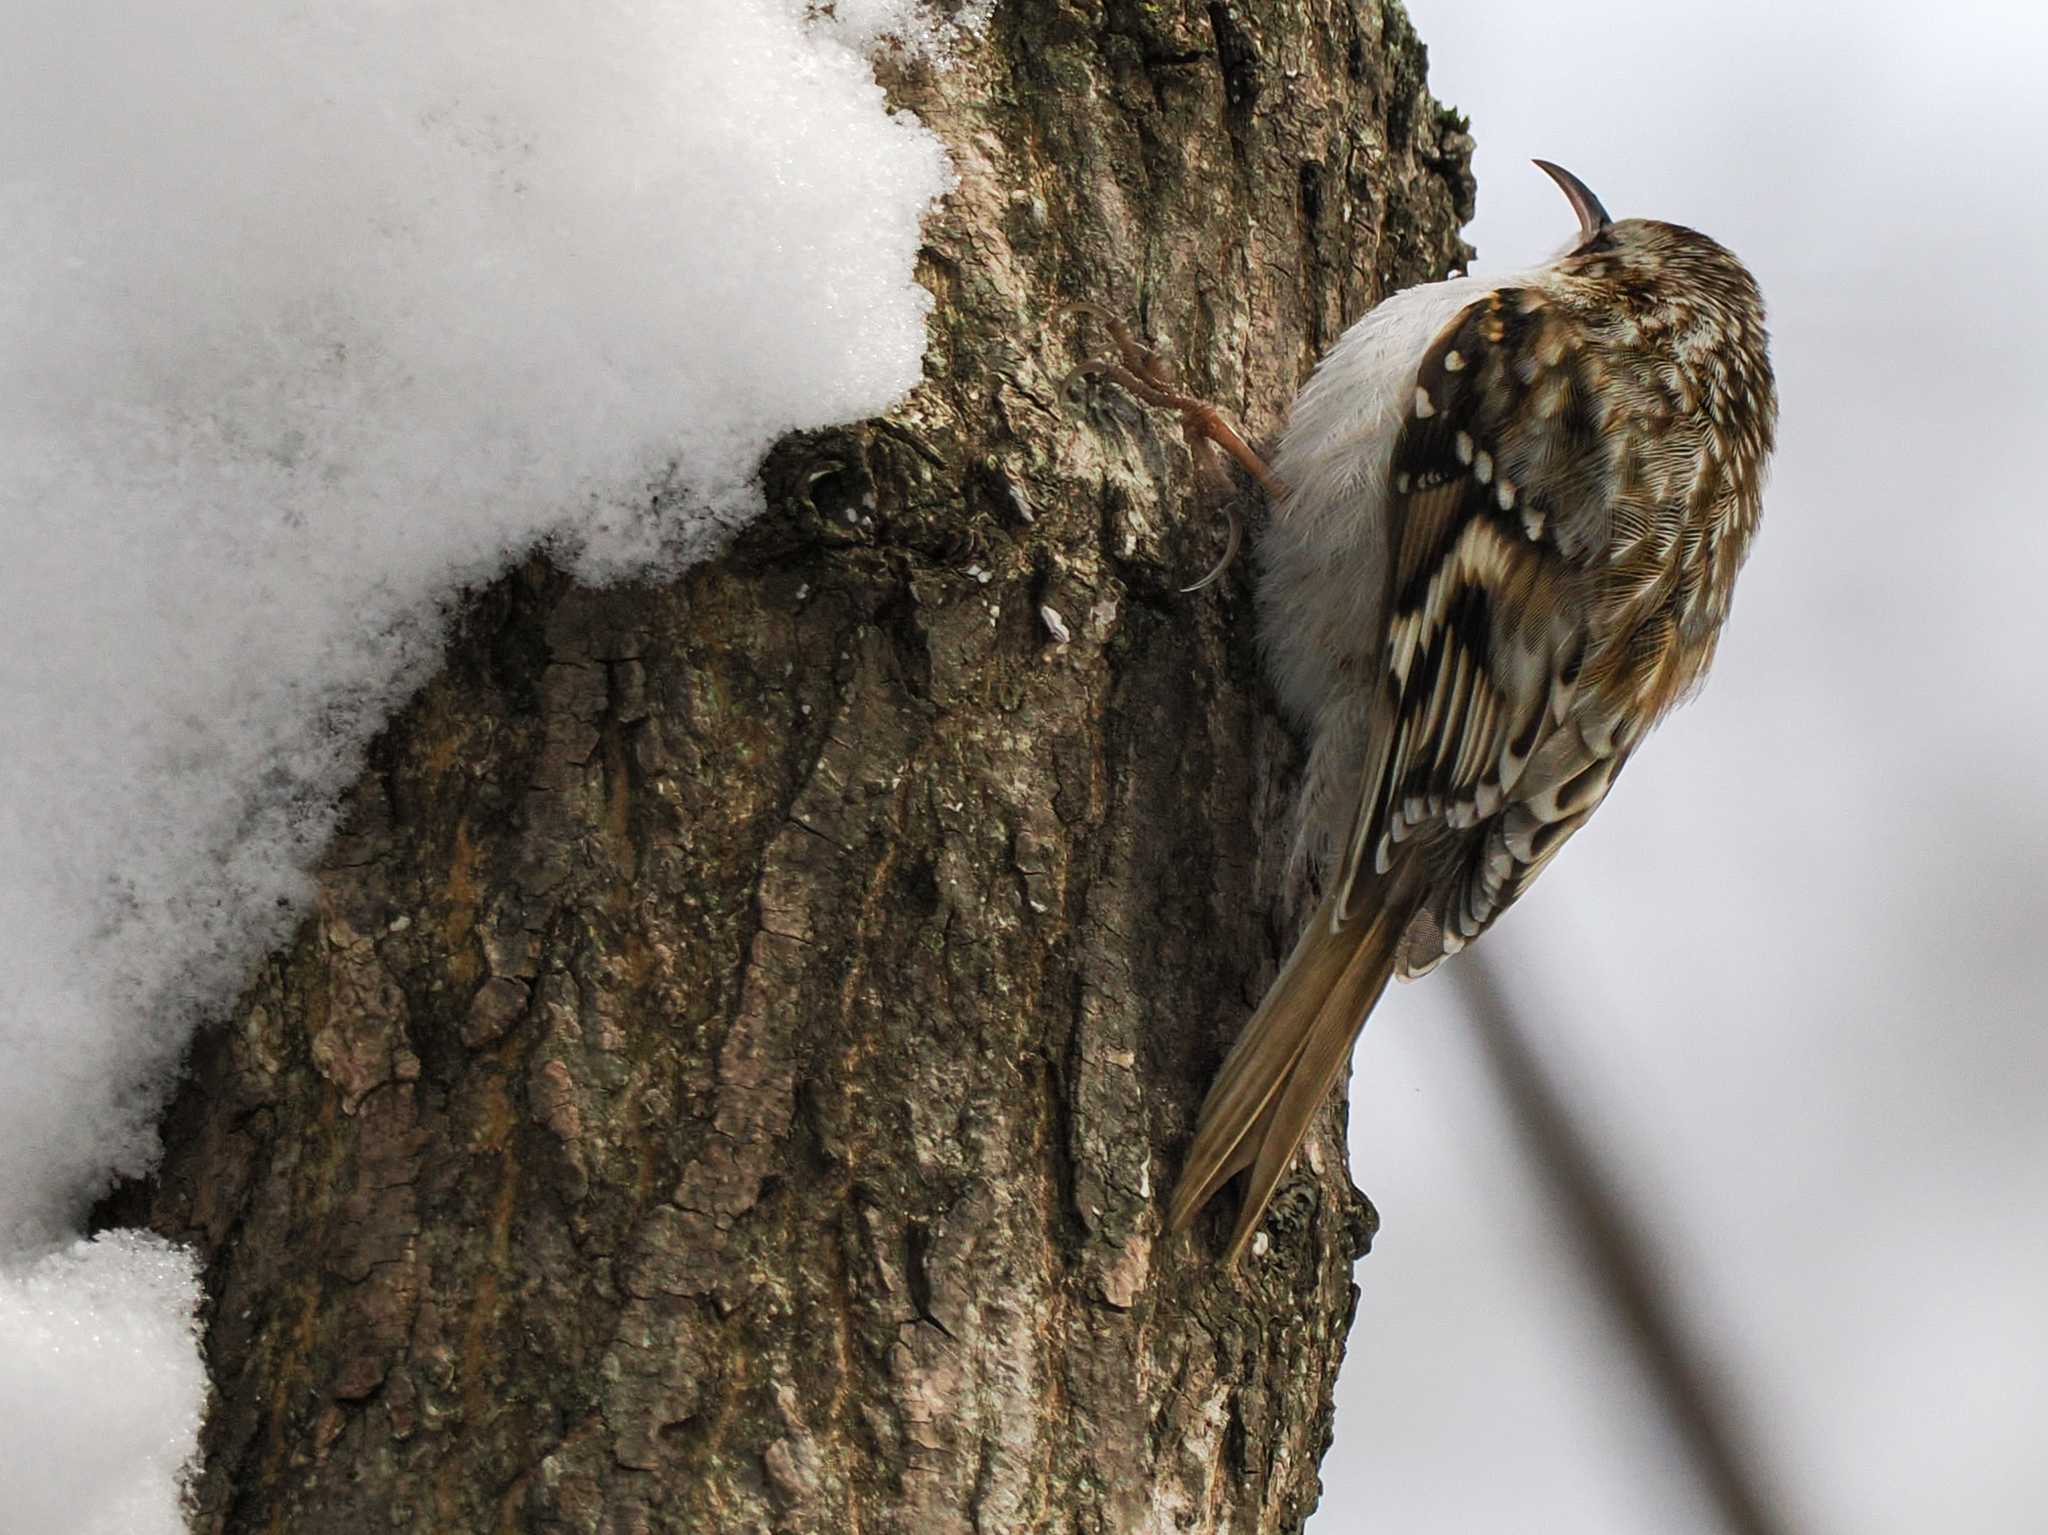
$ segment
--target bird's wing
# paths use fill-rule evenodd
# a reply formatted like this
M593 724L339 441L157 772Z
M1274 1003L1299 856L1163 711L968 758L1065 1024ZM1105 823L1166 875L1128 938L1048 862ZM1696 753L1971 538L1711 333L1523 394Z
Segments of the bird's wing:
M1603 493L1602 435L1568 322L1529 290L1503 287L1462 310L1439 335L1424 357L1390 463L1390 587L1382 658L1380 746L1365 769L1332 912L1340 925L1364 903L1361 880L1386 875L1411 842L1431 870L1400 961L1402 973L1418 974L1480 932L1518 893L1603 794L1618 759L1611 742L1584 742L1573 715L1588 647L1593 568L1605 547L1585 509Z
M1169 1217L1180 1228L1240 1169L1249 1173L1229 1252L1243 1250L1350 1051L1350 1045L1391 974L1420 974L1475 935L1515 898L1604 793L1620 755L1597 710L1578 708L1606 540L1605 443L1566 322L1526 290L1505 287L1463 308L1428 347L1391 454L1387 530L1390 547L1378 691L1352 828L1334 886L1220 1070L1203 1107Z

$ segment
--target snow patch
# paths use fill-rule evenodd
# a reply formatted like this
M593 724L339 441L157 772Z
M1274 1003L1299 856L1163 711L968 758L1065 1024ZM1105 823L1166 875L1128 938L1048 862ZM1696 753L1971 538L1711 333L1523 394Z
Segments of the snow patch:
M196 1447L205 1383L194 1322L199 1282L188 1254L138 1233L112 1233L73 1244L11 1275L0 1276L0 1477L0 1501L9 1529L91 1535L180 1535L185 1527L178 1505L181 1471Z

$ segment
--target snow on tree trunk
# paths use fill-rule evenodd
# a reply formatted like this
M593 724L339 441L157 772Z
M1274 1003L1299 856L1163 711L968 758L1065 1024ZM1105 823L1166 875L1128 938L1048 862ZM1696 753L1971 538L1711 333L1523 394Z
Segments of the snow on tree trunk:
M1350 1186L1334 1112L1273 1210L1271 1247L1236 1273L1215 1267L1220 1215L1171 1240L1160 1215L1206 1081L1276 965L1274 838L1298 758L1261 685L1247 566L1209 593L1179 595L1221 548L1172 423L1089 385L1058 398L1081 325L1053 315L1074 298L1129 312L1176 345L1186 379L1267 436L1320 349L1385 291L1446 272L1470 207L1469 139L1425 93L1422 52L1398 7L1333 0L1059 5L1018 0L948 69L905 59L887 83L948 145L962 181L929 228L919 277L936 296L924 385L890 417L784 442L763 469L771 510L720 558L665 586L582 587L538 561L473 598L439 675L380 737L321 873L314 913L194 1053L155 1180L120 1192L104 1212L193 1244L204 1259L212 1397L195 1497L200 1531L1053 1531L1291 1531L1311 1511L1370 1209Z

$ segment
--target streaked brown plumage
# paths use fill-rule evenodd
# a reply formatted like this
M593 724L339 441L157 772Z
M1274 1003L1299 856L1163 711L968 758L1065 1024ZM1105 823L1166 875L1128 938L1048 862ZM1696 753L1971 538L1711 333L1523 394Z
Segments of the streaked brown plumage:
M1180 1228L1238 1171L1250 1172L1228 1253L1242 1252L1388 979L1421 975L1484 931L1522 893L1596 807L1649 729L1704 678L1756 525L1777 412L1760 295L1746 268L1706 235L1650 220L1611 221L1582 183L1547 164L1581 215L1581 237L1565 255L1508 279L1440 282L1393 296L1338 340L1296 403L1273 473L1281 489L1261 550L1260 607L1276 683L1313 744L1298 814L1294 867L1318 902L1291 957L1225 1062L1205 1103L1168 1219Z

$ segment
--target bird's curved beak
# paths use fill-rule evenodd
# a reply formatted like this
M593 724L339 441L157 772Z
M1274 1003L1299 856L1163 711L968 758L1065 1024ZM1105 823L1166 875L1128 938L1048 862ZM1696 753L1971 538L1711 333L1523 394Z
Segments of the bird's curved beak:
M1533 163L1554 180L1565 193L1581 223L1581 240L1589 239L1613 222L1597 196L1574 174L1551 162L1536 158Z

